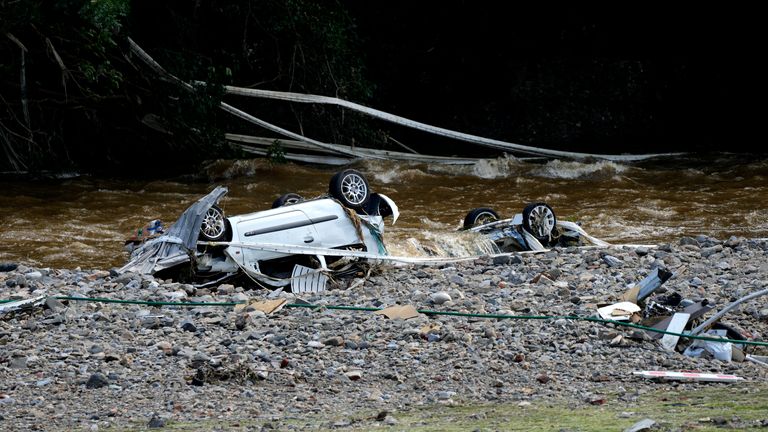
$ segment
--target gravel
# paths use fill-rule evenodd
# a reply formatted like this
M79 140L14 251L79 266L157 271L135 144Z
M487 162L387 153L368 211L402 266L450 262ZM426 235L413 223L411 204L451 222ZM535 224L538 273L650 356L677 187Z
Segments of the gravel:
M350 414L364 410L387 413L380 416L384 425L396 425L398 412L421 406L439 404L561 402L566 406L595 403L610 394L630 402L654 388L696 388L697 383L659 383L636 378L633 370L690 370L734 374L756 381L768 379L768 368L749 362L724 362L707 355L693 359L681 353L689 343L681 341L676 352L663 351L656 340L639 330L568 319L518 320L422 314L409 320L392 320L373 312L285 307L268 315L250 308L161 306L57 300L50 298L37 308L0 315L0 430L95 429L139 424L158 429L170 421L213 419L262 419L287 430L292 425L280 421L321 413ZM678 273L645 302L678 293L683 299L709 301L714 307L702 320L736 299L768 287L768 243L763 240L698 236L654 248L564 249L436 266L378 266L364 283L300 297L316 305L375 307L410 304L419 309L484 314L596 316L596 306L618 302L620 296L657 266ZM300 300L290 292L246 289L231 284L205 289L153 277L98 270L32 268L20 263L1 263L0 268L0 299L24 299L39 296L75 296L147 301L230 302L285 298L289 304ZM721 320L749 339L768 340L768 295L745 304ZM747 347L749 354L766 355L765 347Z

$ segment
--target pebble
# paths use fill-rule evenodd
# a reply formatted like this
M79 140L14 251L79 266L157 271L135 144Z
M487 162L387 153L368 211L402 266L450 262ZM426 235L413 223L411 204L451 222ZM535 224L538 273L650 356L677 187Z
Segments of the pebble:
M430 298L433 304L439 305L452 301L451 297L447 292L443 291L439 291L430 295Z
M653 368L730 373L768 381L768 369L734 361L730 363L658 351L658 341L635 329L610 329L587 322L571 320L493 320L474 317L423 314L403 321L363 311L287 308L271 313L237 313L231 308L200 307L186 308L48 300L38 311L12 316L0 314L0 368L6 388L0 389L4 430L30 430L26 412L50 413L47 428L67 430L150 427L149 422L181 419L262 417L277 430L286 429L280 417L315 410L344 413L370 409L386 413L376 420L383 426L401 426L391 412L396 407L410 407L428 403L513 403L525 408L532 402L605 403L606 390L626 386L626 371ZM489 258L443 266L379 267L369 279L348 290L343 283L320 293L295 295L286 290L245 290L236 284L206 288L151 277L94 270L0 266L0 298L30 298L32 289L44 295L102 297L123 300L160 300L170 298L204 302L257 301L275 297L324 305L375 307L410 304L418 309L510 315L594 316L597 304L612 303L657 266L676 272L674 265L686 265L685 276L671 279L645 303L678 293L686 304L708 298L717 311L736 298L763 288L768 277L768 241L741 238L717 239L693 236L656 248L610 249L610 253L572 248L543 254ZM724 321L762 340L768 332L768 300L768 296L753 299ZM631 393L643 394L659 384L633 380Z
M95 389L107 386L108 382L107 378L103 375L99 373L93 373L90 377L86 383L86 388L91 389Z

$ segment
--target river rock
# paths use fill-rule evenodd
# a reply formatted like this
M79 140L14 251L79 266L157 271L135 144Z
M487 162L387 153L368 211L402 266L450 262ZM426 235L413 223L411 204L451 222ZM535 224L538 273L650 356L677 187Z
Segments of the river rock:
M108 385L109 383L106 377L99 373L93 373L89 378L85 385L86 388L91 389L95 389L104 387Z
M441 304L452 301L451 297L447 292L443 291L439 291L430 295L431 302L437 305L441 305Z
M63 309L56 302L20 315L0 314L0 366L6 386L0 395L3 411L2 430L30 430L29 422L16 409L35 410L46 414L47 429L80 430L96 423L103 429L147 426L152 417L192 422L208 418L214 428L249 416L267 419L278 430L287 429L283 416L336 414L351 417L360 410L380 412L426 404L518 404L524 402L572 406L606 399L584 395L616 394L626 404L659 387L658 383L636 379L627 391L627 370L703 370L749 377L755 387L768 379L768 370L749 362L725 362L658 351L658 340L638 329L608 328L591 322L570 319L534 320L487 318L460 314L595 316L597 304L611 304L655 268L677 263L688 268L685 274L667 281L644 301L660 303L673 292L680 295L682 307L708 297L717 311L734 299L763 288L768 277L768 242L755 239L725 240L691 237L702 246L697 250L690 240L673 241L664 248L587 250L575 248L519 256L519 264L500 264L491 258L438 266L381 266L352 288L341 285L316 294L302 294L302 300L316 305L373 308L410 304L419 309L433 309L457 315L420 315L407 320L394 320L366 311L287 307L238 327L236 318L242 313L231 307L161 307L113 303L68 302ZM128 300L156 300L186 293L189 301L226 302L246 296L252 302L275 296L299 303L297 296L286 290L207 289L139 275L96 277L96 271L27 268L0 273L0 286L7 287L9 280L23 282L6 291L6 297L30 298L30 287L44 295L81 295ZM722 320L761 340L768 332L768 300L768 296L752 300ZM44 278L26 281L24 274L40 271ZM551 282L533 283L533 278L544 273ZM611 267L605 256L621 261L621 265ZM49 321L60 316L58 326Z
M0 272L10 272L15 270L18 268L18 264L13 263L1 262L0 265Z

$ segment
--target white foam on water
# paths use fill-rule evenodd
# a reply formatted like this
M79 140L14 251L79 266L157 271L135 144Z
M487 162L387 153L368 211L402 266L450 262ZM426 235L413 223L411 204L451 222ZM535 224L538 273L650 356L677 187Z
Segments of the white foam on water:
M420 169L412 167L394 167L382 172L374 172L373 175L376 182L387 184L396 183L405 180L411 180L428 176L428 174Z
M647 207L638 207L637 211L648 216L652 218L661 219L668 219L678 214L678 212L673 209L669 208Z
M489 240L484 236L478 233L465 231L459 232L443 232L437 233L428 231L423 233L423 237L429 241L430 247L433 250L440 256L452 257L478 255L498 253L498 249L493 242Z
M550 178L567 179L590 178L598 178L603 177L608 178L612 178L616 175L626 171L628 167L611 161L585 162L555 160L548 162L542 166L532 170L532 174L543 177Z
M518 175L528 169L527 164L512 156L503 156L503 157L484 159L479 159L475 164L469 165L433 165L429 167L429 171L442 174L471 176L486 179L493 179L506 178Z
M498 158L494 159L482 159L472 166L472 174L478 177L488 179L504 178L509 177L511 173L515 172L515 165L519 164L518 160L511 158Z
M425 227L436 229L450 229L452 225L436 221L435 221L427 217L423 216L419 218L420 223Z
M369 178L369 181L373 183L386 184L399 183L405 180L412 180L427 177L431 175L423 169L424 165L409 163L402 163L387 161L374 160L364 161L363 170Z
M490 159L479 159L476 164L462 165L436 164L428 164L372 160L364 162L365 171L371 174L376 181L387 184L404 179L413 179L422 177L438 175L469 176L487 179L505 178L518 175L529 168L527 164L511 156L504 156Z

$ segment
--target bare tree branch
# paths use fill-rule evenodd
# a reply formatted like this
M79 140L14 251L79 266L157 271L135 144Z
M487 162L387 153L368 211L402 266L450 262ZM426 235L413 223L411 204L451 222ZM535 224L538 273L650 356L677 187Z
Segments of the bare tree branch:
M20 86L22 109L27 127L27 129L31 129L31 124L28 106L26 82L26 62L25 58L27 49L22 42L9 32L5 35L20 48L21 52L20 77Z
M57 51L51 41L47 36L45 39L47 47L52 54L59 66L62 72L61 76L61 80L64 91L65 99L66 100L68 99L66 82L67 78L71 75Z

